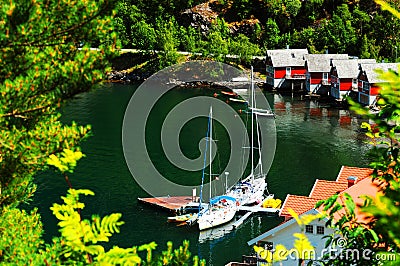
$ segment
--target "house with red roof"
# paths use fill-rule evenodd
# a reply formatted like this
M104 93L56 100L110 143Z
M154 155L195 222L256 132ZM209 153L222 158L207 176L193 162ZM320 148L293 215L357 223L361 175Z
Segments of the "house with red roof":
M353 91L358 95L358 91L357 87L358 83L357 81L357 77L359 73L359 66L361 63L366 64L371 64L376 63L376 59L335 59L331 61L331 71L330 69L331 85L330 94L333 98L337 99L342 100L345 95L349 95Z
M297 81L301 84L303 84L305 77L304 59L304 55L308 54L308 49L278 49L276 50L267 50L266 67L266 84L273 88L278 89L290 86L289 84L293 84Z
M381 79L376 71L378 69L382 70L386 72L390 70L397 72L399 71L400 63L378 63L374 64L360 64L358 78L357 76L358 82L358 90L359 94L358 99L359 103L369 106L373 105L376 100L379 93L380 88L380 84L381 84L387 81Z
M316 180L309 196L287 195L279 215L285 218L285 221L276 227L248 241L248 245L253 245L264 246L272 248L278 244L282 244L289 249L293 247L294 238L293 233L300 233L300 229L294 218L289 214L289 208L293 209L301 218L304 215L322 213L322 207L316 209L315 205L319 200L323 200L328 198L335 194L341 194L346 193L350 194L358 207L365 201L360 195L366 195L375 196L379 190L377 184L373 182L371 177L372 169L368 168L360 168L356 167L342 166L342 167L335 181L322 180L318 179ZM315 259L322 258L324 252L329 251L325 247L326 240L322 237L335 233L333 229L325 226L327 218L316 220L305 226L305 233L315 249ZM367 222L367 217L362 214L358 208L356 208L357 220ZM337 212L334 217L337 221L344 213ZM296 262L292 261L285 265L291 265Z
M327 94L328 92L328 86L330 89L330 78L331 60L336 59L349 59L348 54L308 54L304 56L305 61L306 79L305 81L306 91L310 93Z

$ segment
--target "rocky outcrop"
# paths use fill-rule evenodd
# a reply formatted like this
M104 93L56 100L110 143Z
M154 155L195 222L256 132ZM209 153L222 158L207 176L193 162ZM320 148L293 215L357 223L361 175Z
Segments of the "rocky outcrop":
M114 83L123 83L140 82L146 79L151 76L152 73L132 73L134 72L129 73L126 71L113 71L107 74L107 80Z
M185 27L189 27L190 26L194 28L200 30L201 35L207 35L209 31L211 26L211 22L207 18L200 14L193 11L193 10L189 9L187 10L186 10L182 13L181 14L178 19L179 24Z
M233 22L228 25L229 28L232 35L236 36L239 34L243 34L249 37L250 36L254 34L256 30L256 26L259 25L260 21L257 19L248 19L238 22Z
M190 26L196 29L200 30L201 34L207 35L209 31L214 20L218 17L224 14L220 9L220 7L216 1L211 1L204 3L200 4L190 9L183 11L177 18L178 22L181 26L188 27ZM252 18L236 22L232 22L228 24L229 29L233 36L235 36L239 34L243 34L247 36L250 36L254 34L257 23L259 26L260 20Z
M210 2L206 2L198 5L190 9L183 11L178 18L179 24L185 27L189 27L190 26L196 29L199 29L203 35L207 35L210 29L212 22L218 17L218 13L214 11L210 4Z

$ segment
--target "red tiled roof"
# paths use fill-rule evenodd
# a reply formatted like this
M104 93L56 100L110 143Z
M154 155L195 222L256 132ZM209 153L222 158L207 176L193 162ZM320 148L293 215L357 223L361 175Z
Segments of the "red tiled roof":
M316 203L320 199L316 199L305 196L301 196L293 195L288 194L282 207L280 214L280 216L284 216L291 217L290 213L288 211L289 208L293 209L298 215L299 215L309 210L313 209Z
M291 217L287 209L291 208L299 215L314 208L317 201L328 198L337 193L341 193L354 190L359 192L358 196L362 194L373 195L368 193L369 190L374 191L373 186L369 187L364 184L368 183L372 183L370 177L373 171L371 168L363 168L346 166L342 166L337 178L336 181L321 180L317 179L314 184L312 191L310 193L309 197L293 195L288 194L280 212L280 216ZM357 177L357 181L352 187L348 188L348 177L353 176ZM360 182L367 178L368 182ZM359 202L355 203L361 203L361 198ZM365 186L366 191L363 191Z
M363 195L374 197L379 193L378 181L372 182L372 178L365 178L354 185L345 190L340 194L348 193L353 199L356 205L355 212L357 221L361 223L366 223L370 221L370 217L367 217L365 213L361 212L360 207L363 205L364 201ZM334 214L334 219L339 220L345 213L344 208ZM323 206L318 208L318 212L323 210Z
M317 199L326 199L337 193L339 193L348 188L348 182L339 182L333 181L321 180L317 179L314 184L314 186L311 192L310 193L309 197Z
M350 176L354 176L357 177L357 182L358 182L365 178L370 176L372 173L374 171L370 168L363 168L346 166L342 166L342 167L336 180L338 182L347 182L347 178Z

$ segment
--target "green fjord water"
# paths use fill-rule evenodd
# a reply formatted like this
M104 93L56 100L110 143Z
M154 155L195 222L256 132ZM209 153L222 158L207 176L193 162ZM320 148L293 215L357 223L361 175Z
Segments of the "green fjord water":
M249 254L252 250L245 242L280 223L280 219L263 215L252 215L238 230L223 233L223 229L213 231L212 235L201 233L194 228L180 227L167 223L168 213L138 203L137 198L149 196L133 179L125 162L121 143L122 123L125 109L137 85L110 84L93 91L79 95L63 108L63 122L75 121L81 124L92 124L93 136L82 144L82 151L87 155L79 163L75 173L70 176L74 188L86 188L94 191L96 196L84 198L87 207L83 210L84 215L95 214L104 215L114 212L122 212L125 223L121 229L121 233L113 236L111 241L107 246L117 245L125 247L156 241L160 250L165 247L167 241L172 240L176 246L186 239L190 241L190 251L207 260L208 265L224 265L230 261L241 261L241 254ZM367 166L365 138L359 131L359 121L347 111L321 106L312 101L302 100L298 97L283 96L266 93L267 97L276 114L277 144L275 157L267 178L269 192L284 200L287 194L308 195L316 178L334 180L342 165ZM160 138L160 129L163 118L174 105L187 98L199 95L213 95L212 91L205 89L180 89L169 92L155 107L147 124L146 141L151 158L158 170L177 182L184 182L183 174L201 179L201 172L185 173L172 166L162 153ZM39 207L45 227L45 239L49 240L58 233L55 219L49 209L53 202L60 202L60 196L64 195L68 188L62 177L53 171L48 171L37 176L38 190L31 205ZM207 120L198 118L191 121L183 128L179 138L184 155L193 159L199 155L198 142L205 135ZM217 124L219 151L230 150L219 147L229 145L225 131ZM220 164L224 165L224 158L230 155L222 154ZM239 109L241 105L234 105L234 109Z

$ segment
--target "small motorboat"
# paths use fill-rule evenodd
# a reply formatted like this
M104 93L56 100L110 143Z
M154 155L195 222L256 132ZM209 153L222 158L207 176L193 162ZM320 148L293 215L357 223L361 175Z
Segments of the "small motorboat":
M237 98L229 98L229 101L233 102L242 103L248 103L246 100Z
M221 91L221 94L228 96L237 97L237 93L236 93L232 91Z
M175 216L168 217L168 222L180 223L185 222L191 219L195 219L197 216L197 214L190 213L188 214L187 214Z
M272 208L279 209L281 207L282 201L280 199L268 198L263 201L262 206L264 208Z

